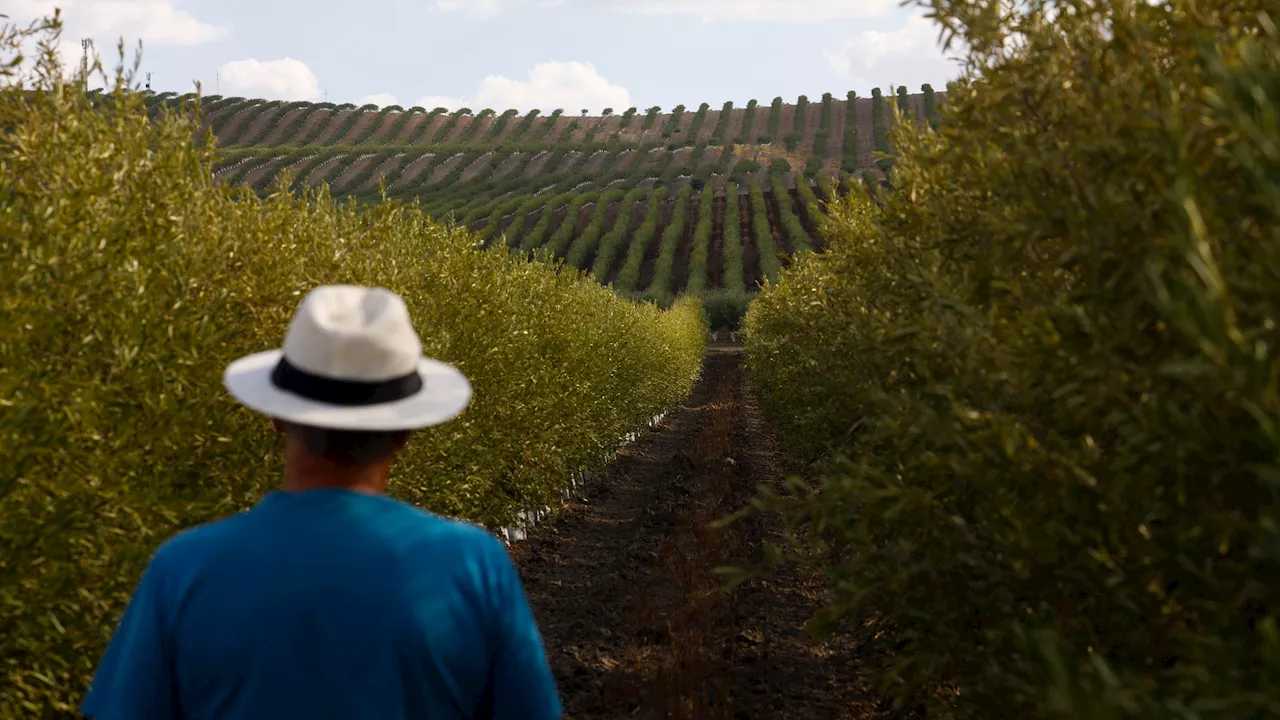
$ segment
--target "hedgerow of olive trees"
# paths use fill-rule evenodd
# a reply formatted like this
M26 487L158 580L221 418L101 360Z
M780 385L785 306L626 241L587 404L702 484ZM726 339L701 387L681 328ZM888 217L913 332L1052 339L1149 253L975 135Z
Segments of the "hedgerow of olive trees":
M894 189L828 203L827 257L804 256L754 303L746 320L747 364L762 406L797 458L814 463L786 487L767 490L760 506L779 510L806 545L795 557L819 563L832 593L816 629L874 628L860 648L871 685L906 708L920 701L930 718L1229 720L1273 718L1280 665L1280 489L1280 397L1276 321L1280 308L1280 151L1280 42L1274 6L1263 2L1139 3L1099 0L1045 5L934 4L932 8L969 48L966 75L948 88L946 120L935 133L907 122L895 125Z

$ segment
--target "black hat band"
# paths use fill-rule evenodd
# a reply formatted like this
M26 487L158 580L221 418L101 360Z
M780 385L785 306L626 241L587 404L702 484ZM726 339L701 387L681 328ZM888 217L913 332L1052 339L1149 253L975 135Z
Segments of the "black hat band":
M406 375L388 380L372 382L334 379L313 374L291 364L286 358L282 357L272 373L271 381L278 388L317 402L341 406L366 406L394 402L406 399L418 393L423 387L422 378L416 370Z

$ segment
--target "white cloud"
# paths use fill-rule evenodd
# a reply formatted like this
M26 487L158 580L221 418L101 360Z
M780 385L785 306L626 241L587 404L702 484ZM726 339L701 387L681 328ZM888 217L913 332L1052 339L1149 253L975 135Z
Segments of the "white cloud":
M304 62L287 57L279 60L262 61L255 59L240 60L227 63L219 67L222 94L280 100L316 101L321 95L318 79Z
M965 51L954 43L951 49L944 55L939 42L939 26L931 20L918 13L910 16L902 27L888 32L865 31L836 50L824 52L824 57L835 72L853 81L854 85L869 88L879 86L887 93L890 85L906 85L911 92L916 92L923 83L930 83L937 89L945 88L945 83L959 76L962 67L956 59L964 56Z
M898 0L610 0L617 11L632 14L661 14L693 16L704 22L749 21L792 22L813 22L844 19L863 19L882 16L899 5Z
M862 19L882 16L898 5L897 0L591 0L591 4L597 7L604 5L617 12L632 14L652 14L693 16L705 22L734 21L811 22L841 19ZM435 8L438 12L462 14L478 20L490 19L512 8L530 5L546 6L563 4L569 0L436 0ZM586 5L586 0L575 0Z
M489 19L498 15L510 3L505 0L436 0L436 7L439 12L447 14L460 14L478 20Z
M363 106L367 104L373 104L380 107L385 107L397 104L397 98L394 94L386 93L378 93L367 95L359 99L354 103L358 106Z
M527 80L514 80L504 76L492 75L485 78L470 97L460 98L429 96L420 99L417 104L429 110L441 106L453 110L468 106L477 112L487 108L502 112L510 107L525 113L535 108L544 113L563 108L567 113L578 114L583 107L597 112L607 107L630 107L630 93L626 88L612 83L598 73L593 65L580 62L563 62L552 60L538 64L528 72Z
M190 13L161 0L9 0L7 12L11 19L22 24L38 18L52 16L55 8L61 8L64 25L64 36L72 38L78 50L80 37L93 37L102 50L114 47L120 38L124 38L127 48L134 46L139 39L145 44L190 46L226 39L231 33L229 28L203 22Z
M629 107L631 95L626 88L610 82L598 73L594 65L578 62L561 62L553 60L538 64L528 72L528 80L520 81L501 76L487 76L476 91L475 101L479 107L499 109L515 108L523 112L536 108L544 113L560 108L576 114L582 107L598 111L606 107Z
M167 2L158 0L6 0L0 10L9 17L6 21L22 27L41 19L53 17L56 9L61 9L63 28L56 50L66 76L70 77L76 72L85 56L80 39L89 38L93 43L88 59L90 64L99 59L107 76L113 76L121 61L116 45L123 39L125 46L124 67L131 68L135 58L138 42L142 41L145 48L152 45L173 45L190 46L222 40L230 36L230 28L209 24ZM24 61L18 70L20 76L30 77L37 53L33 37L24 47ZM99 74L89 80L90 88L102 88L104 84Z

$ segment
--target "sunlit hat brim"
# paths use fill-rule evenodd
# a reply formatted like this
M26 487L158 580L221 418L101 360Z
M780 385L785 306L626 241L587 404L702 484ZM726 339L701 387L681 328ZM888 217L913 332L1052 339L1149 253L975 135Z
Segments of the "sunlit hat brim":
M449 364L429 358L421 358L417 370L423 381L423 388L409 398L380 404L359 406L337 405L316 401L279 388L272 382L272 375L283 354L283 350L276 349L243 357L230 364L224 372L223 381L226 388L243 405L262 414L297 424L321 428L372 431L390 431L423 428L445 423L460 414L470 402L472 390L469 380L458 370Z

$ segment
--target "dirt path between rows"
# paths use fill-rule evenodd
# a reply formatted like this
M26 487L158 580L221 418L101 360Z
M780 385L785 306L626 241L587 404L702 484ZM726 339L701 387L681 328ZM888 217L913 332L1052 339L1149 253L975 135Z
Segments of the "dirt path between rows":
M780 479L774 443L743 381L740 349L722 347L709 350L703 377L689 400L620 454L580 500L569 501L553 523L539 527L511 550L541 629L569 720L608 718L797 718L880 718L859 674L859 649L849 637L822 645L806 639L800 630L825 596L821 579L802 570L787 569L729 591L722 591L712 569L759 555L762 540L778 531L772 520L754 519L718 531L708 525L742 506L760 483Z

